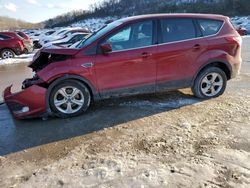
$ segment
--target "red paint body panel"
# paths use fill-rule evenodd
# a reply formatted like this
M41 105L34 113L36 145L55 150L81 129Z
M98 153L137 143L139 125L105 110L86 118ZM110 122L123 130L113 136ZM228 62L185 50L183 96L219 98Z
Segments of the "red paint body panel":
M163 82L175 80L181 80L188 79L192 78L195 73L197 70L197 66L199 63L198 61L202 56L204 60L209 58L207 54L205 54L207 47L207 43L206 39L197 39L195 40L183 41L181 42L164 44L158 46L158 50L157 69L157 82ZM199 49L195 49L195 45L200 45Z
M49 84L58 78L59 78L65 75L77 75L82 77L89 81L94 86L97 91L98 89L96 82L96 78L94 69L88 69L83 67L82 65L85 64L82 62L92 62L93 60L93 58L89 57L82 58L74 58L74 60L70 59L66 60L62 62L57 62L53 63L41 70L42 71L37 72L37 75L45 82Z

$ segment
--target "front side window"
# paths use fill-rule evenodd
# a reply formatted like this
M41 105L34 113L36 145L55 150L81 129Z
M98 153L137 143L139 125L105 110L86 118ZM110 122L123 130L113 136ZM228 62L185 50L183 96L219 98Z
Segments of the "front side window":
M220 29L222 27L223 21L218 20L202 19L198 19L198 22L202 31L203 35L203 36L207 36L216 34Z
M113 34L106 39L105 39L103 43L107 43L111 44L113 52L118 51L144 47L152 45L153 39L153 22L151 21L144 21L138 23L132 24Z
M111 37L109 39L108 38L106 42L112 44L110 43L125 42L129 41L130 37L131 29L131 27L127 27L129 28L124 29Z
M84 39L75 47L79 49L85 47L89 45L99 38L106 34L115 28L121 25L123 23L118 20L119 21L115 21L107 25L106 25L93 33L85 40L86 39Z
M173 42L191 39L196 37L196 32L194 24L192 19L180 18L170 18L168 19L162 19L161 22L162 38L162 42L164 43Z

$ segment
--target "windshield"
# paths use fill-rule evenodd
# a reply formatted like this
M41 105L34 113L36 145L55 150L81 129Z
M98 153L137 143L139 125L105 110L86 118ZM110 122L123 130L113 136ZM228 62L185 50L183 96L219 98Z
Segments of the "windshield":
M75 47L79 49L85 47L93 42L97 39L104 35L116 27L122 24L122 22L118 21L116 21L111 23L107 25L106 25L97 31L95 32L85 40L83 40Z

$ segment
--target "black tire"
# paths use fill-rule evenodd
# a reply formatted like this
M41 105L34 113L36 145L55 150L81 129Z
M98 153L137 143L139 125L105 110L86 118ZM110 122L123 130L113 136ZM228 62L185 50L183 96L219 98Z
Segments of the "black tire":
M15 57L15 53L10 49L5 49L1 51L1 58L3 59L14 58ZM8 54L12 57L7 57L6 54Z
M192 89L193 94L197 97L202 99L206 99L215 98L223 94L226 88L227 84L227 77L224 71L221 69L217 67L208 67L200 72L196 78L193 84ZM212 79L214 77L216 77L217 81L216 79L213 83ZM205 92L209 86L210 88L207 92ZM208 85L206 81L210 81ZM217 77L211 75L218 75ZM211 80L208 78L211 77ZM214 91L216 92L212 92L212 90ZM213 86L213 89L210 89L212 88Z
M29 54L29 52L27 48L24 49L24 54Z
M49 96L49 104L52 111L57 117L63 118L67 118L77 116L81 114L87 110L90 105L91 100L91 96L88 88L82 83L78 81L74 80L67 80L60 83L53 88ZM81 101L82 105L83 106L78 105L74 103L75 97L70 99L63 96L60 91L64 91L69 95L73 95L73 88L77 88L74 90L79 90L80 92L75 96L79 98L75 101ZM71 109L77 111L71 111L73 112L68 111L68 105L71 105ZM59 101L63 102L66 100L68 101L59 106L60 102L57 101ZM62 111L65 109L67 111ZM57 102L57 107L56 104L55 104Z

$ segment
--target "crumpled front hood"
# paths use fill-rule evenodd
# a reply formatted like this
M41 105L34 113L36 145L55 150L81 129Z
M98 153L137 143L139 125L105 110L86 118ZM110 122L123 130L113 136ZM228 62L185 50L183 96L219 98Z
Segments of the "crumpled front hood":
M33 69L35 71L40 70L49 64L54 62L63 61L67 59L71 58L79 52L79 49L63 48L44 48L40 50L34 55L32 62L29 65L29 67Z
M79 49L63 48L43 48L45 49L41 49L41 53L57 54L66 55L74 55L79 52Z

